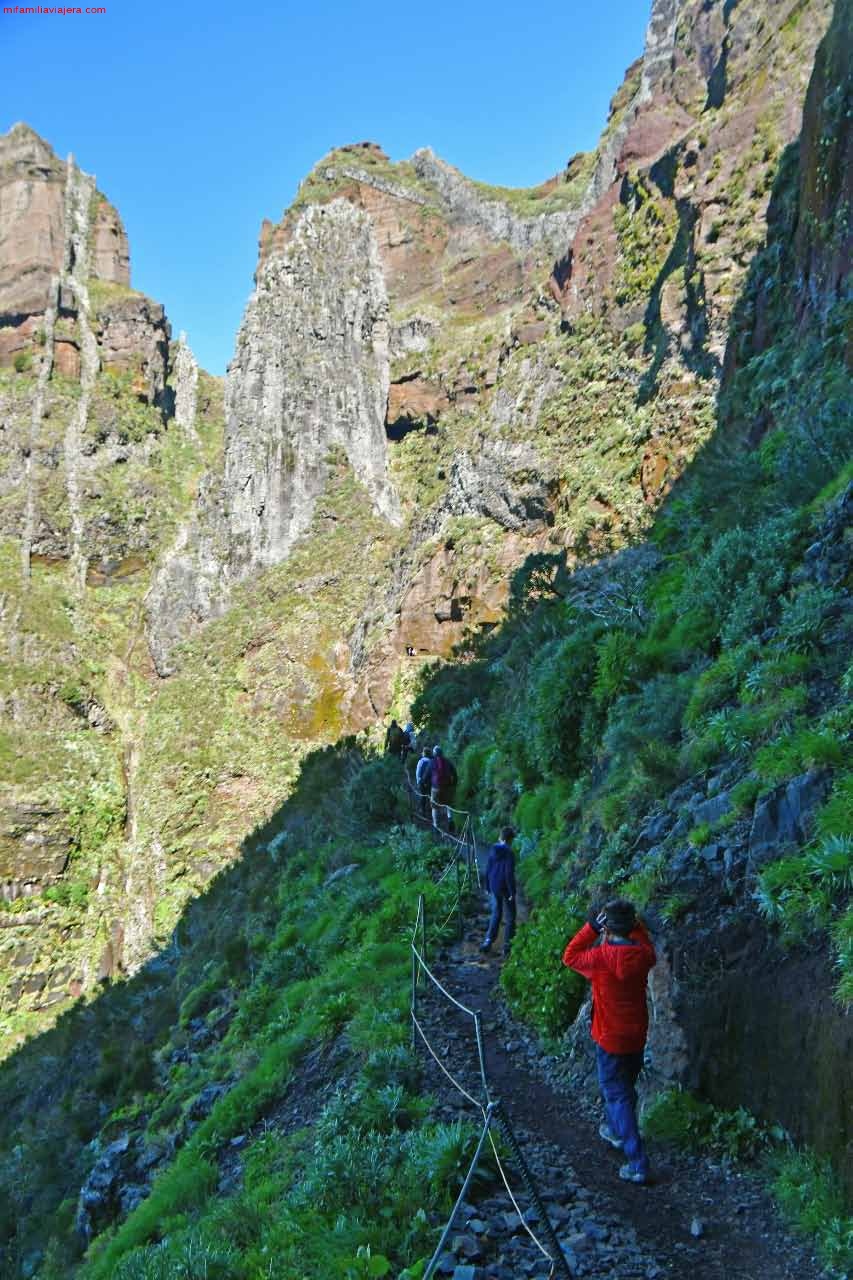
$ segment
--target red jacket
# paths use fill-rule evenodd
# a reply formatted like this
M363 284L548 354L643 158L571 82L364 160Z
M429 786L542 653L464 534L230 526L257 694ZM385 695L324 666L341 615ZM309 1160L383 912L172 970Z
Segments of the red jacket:
M625 943L608 942L586 923L567 945L563 957L564 964L591 980L593 997L592 1037L607 1053L628 1054L642 1051L645 1043L648 1023L646 996L647 975L656 962L656 954L645 928L638 925Z

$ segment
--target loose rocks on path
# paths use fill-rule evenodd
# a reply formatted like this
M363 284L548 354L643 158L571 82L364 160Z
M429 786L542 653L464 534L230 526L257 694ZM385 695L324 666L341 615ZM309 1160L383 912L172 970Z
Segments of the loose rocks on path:
M580 1276L602 1273L617 1280L687 1280L818 1280L823 1271L806 1244L787 1234L768 1196L754 1175L702 1158L652 1150L655 1177L648 1187L635 1186L618 1180L619 1154L603 1144L597 1134L598 1117L588 1100L565 1087L532 1036L512 1019L498 995L499 962L479 956L474 942L465 941L432 958L438 977L454 995L481 1012L485 1031L487 1071L492 1098L500 1098L510 1118L573 1273ZM454 1224L438 1274L456 1280L511 1280L548 1277L551 1267L524 1228L504 1188L491 1182L484 1190L472 1192ZM420 998L420 1020L438 1058L470 1094L480 1097L478 1064L471 1020L429 988ZM439 1100L438 1113L447 1120L464 1115L481 1125L481 1113L460 1095L424 1049L422 1053L430 1089ZM510 1159L504 1164L519 1207L534 1232L544 1241L535 1210Z

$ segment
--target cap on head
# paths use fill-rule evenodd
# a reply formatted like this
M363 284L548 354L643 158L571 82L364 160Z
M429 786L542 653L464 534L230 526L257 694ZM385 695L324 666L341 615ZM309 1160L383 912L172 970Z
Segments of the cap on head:
M434 745L432 753L435 756L442 756L442 749L440 745Z
M516 834L515 830L510 826L506 826L501 829L500 835L503 842L508 843L514 839Z
M636 924L636 910L630 901L622 899L615 899L605 905L604 912L604 923L606 928L621 936L625 936L630 933Z

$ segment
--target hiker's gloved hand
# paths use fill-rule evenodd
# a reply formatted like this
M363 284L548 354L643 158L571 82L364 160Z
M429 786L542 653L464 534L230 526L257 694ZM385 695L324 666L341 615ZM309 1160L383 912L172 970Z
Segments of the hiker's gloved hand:
M587 917L587 922L590 926L597 934L601 933L603 926L599 921L599 917L602 913L602 908L597 905L591 908Z

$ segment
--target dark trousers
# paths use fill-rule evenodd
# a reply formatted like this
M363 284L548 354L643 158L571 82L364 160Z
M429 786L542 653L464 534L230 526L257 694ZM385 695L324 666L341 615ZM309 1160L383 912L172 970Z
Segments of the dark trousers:
M423 783L418 787L419 803L419 809L421 817L425 818L429 818L430 798L430 782Z
M504 894L498 894L490 893L491 913L485 941L486 945L491 945L495 939L502 920L504 905L506 909L506 922L504 938L504 948L508 949L515 931L516 915L516 905L514 897L510 899Z
M612 1132L623 1144L623 1149L632 1171L648 1175L648 1162L638 1127L636 1113L637 1100L636 1083L643 1066L643 1053L611 1054L596 1044L597 1075L605 1109L607 1122Z

